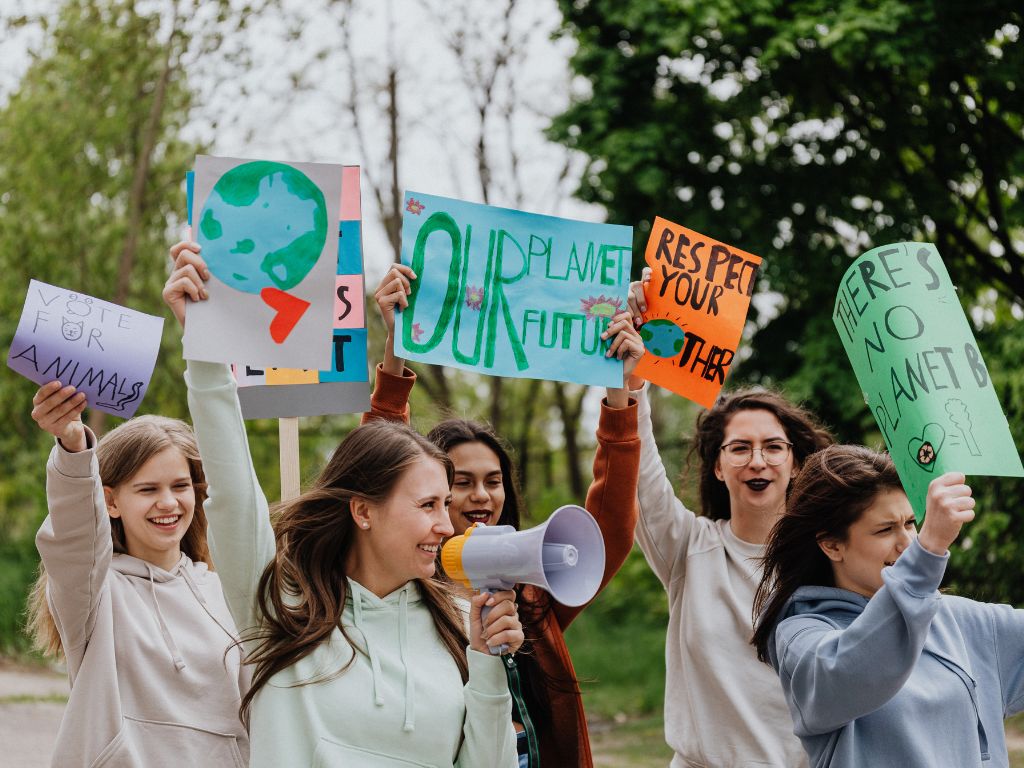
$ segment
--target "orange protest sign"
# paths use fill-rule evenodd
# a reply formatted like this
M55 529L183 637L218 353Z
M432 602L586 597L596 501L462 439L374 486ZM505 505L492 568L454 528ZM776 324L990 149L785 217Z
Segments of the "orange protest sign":
M635 370L635 374L704 406L711 407L720 392L742 333L761 258L659 217L654 222L644 257L653 275L645 291L647 308L640 331L647 351Z

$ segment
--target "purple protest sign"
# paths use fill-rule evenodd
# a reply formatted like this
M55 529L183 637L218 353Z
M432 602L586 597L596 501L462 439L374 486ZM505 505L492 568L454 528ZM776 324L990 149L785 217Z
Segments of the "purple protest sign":
M164 319L31 279L22 315L8 354L7 364L13 370L40 385L56 379L64 385L71 385L86 394L88 406L119 417L129 418L135 413L145 394L155 365Z

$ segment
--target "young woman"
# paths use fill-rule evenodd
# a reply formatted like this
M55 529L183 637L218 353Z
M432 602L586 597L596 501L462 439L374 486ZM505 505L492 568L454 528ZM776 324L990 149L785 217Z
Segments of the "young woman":
M242 706L250 717L254 766L487 766L513 767L516 761L510 698L501 660L488 654L487 644L521 645L522 636L511 591L479 596L472 601L468 648L462 619L446 587L433 579L440 542L453 532L449 517L451 466L445 454L405 425L381 422L360 427L343 440L311 488L279 509L272 529L266 501L254 474L234 382L227 366L189 362L186 376L190 406L210 483L209 511L216 557L225 580L227 601L240 627L255 629L246 642L254 668L253 685ZM201 300L206 268L193 243L172 247L175 268L165 287L165 299L183 324L185 297ZM484 603L493 607L485 623L480 616Z
M523 652L509 662L511 687L523 693L516 701L513 715L519 740L520 766L592 766L588 732L580 693L563 633L582 609L555 604L544 591L527 585L519 589L520 613L528 640ZM475 523L519 526L522 505L517 488L515 466L504 443L487 424L451 418L435 426L427 437L445 451L454 464L453 500L449 510L454 531L459 534ZM639 443L636 434L636 406L624 388L613 388L601 408L593 481L584 504L601 527L606 549L606 566L601 588L617 573L631 548L636 518L635 493ZM377 370L369 417L408 421L408 398L416 377L393 352L395 307L406 307L411 281L416 276L408 266L393 264L374 295L388 330L383 362ZM644 351L628 312L615 317L603 336L612 340L607 354L623 359L627 377Z
M723 394L712 408L698 416L691 454L697 456L701 515L687 509L674 493L654 438L646 387L637 393L641 454L638 493L640 512L636 538L650 565L668 593L670 611L666 647L665 734L674 753L672 768L687 766L739 767L752 765L791 768L807 765L776 676L758 661L750 645L754 593L761 578L759 563L771 527L784 511L789 482L805 458L831 442L831 438L810 413L773 392L753 389ZM647 310L642 282L631 285L630 304L637 318Z
M773 530L765 555L763 579L756 604L760 616L753 642L759 657L777 670L798 734L814 766L900 766L906 768L1009 766L1002 719L1024 709L1024 611L938 593L948 559L948 549L965 523L974 518L974 499L962 473L949 472L931 481L926 500L926 516L918 535L914 515L890 457L859 446L834 446L809 458L794 485L786 513Z
M238 713L241 699L248 689L248 671L242 666L235 629L217 575L210 570L203 505L207 488L194 437L186 423L157 416L140 416L125 422L98 441L79 418L86 405L86 396L54 380L37 390L32 415L39 426L57 438L47 466L48 515L35 538L43 566L30 606L30 624L40 650L65 656L72 689L53 753L52 766L95 766L248 765L249 743Z

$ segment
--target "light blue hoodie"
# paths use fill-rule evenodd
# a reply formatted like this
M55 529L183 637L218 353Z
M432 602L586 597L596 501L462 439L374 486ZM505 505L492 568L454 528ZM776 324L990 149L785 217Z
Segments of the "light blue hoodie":
M768 646L771 664L779 674L795 728L815 767L872 768L877 765L904 768L957 768L1009 766L1002 719L1024 709L1024 611L940 594L938 590L948 558L929 553L915 540L895 564L882 570L884 586L870 599L844 589L816 586L800 587L786 604Z

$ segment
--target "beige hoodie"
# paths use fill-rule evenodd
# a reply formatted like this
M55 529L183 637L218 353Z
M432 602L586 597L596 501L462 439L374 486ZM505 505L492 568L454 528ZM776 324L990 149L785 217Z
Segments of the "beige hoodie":
M58 443L52 451L47 467L48 515L37 534L36 543L48 575L47 599L62 639L71 685L69 702L60 727L52 761L54 767L154 768L192 766L242 767L248 764L249 741L237 714L241 696L248 686L248 672L240 663L240 650L232 645L236 632L216 574L184 555L170 572L128 555L113 554L109 523L94 449L69 454Z

